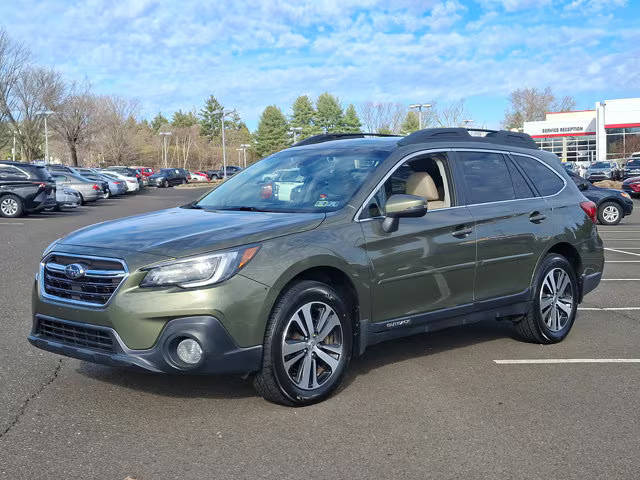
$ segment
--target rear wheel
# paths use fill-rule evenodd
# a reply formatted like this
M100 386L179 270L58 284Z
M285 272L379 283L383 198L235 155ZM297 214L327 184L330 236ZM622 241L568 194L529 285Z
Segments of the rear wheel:
M296 284L284 293L274 308L269 320L264 345L262 370L254 377L254 385L259 393L267 400L284 405L299 406L311 404L322 400L331 394L339 385L351 358L352 342L352 330L347 305L338 292L328 285L315 281L303 281Z
M86 203L82 194L79 194L79 205L81 206L86 204Z
M24 212L24 208L22 200L18 196L11 194L0 197L0 216L8 218L14 218L22 216Z
M163 188L167 188L169 187L169 183L166 178L165 180L164 178L164 181L162 183Z
M575 320L578 301L578 285L576 275L572 266L565 257L555 254L550 254L544 258L538 270L534 283L534 297L531 311L516 324L516 330L521 337L527 341L544 344L556 343L562 341L568 334Z
M107 189L107 190L103 192L103 199L109 199L111 195L110 190Z
M606 225L617 225L621 220L623 215L622 210L619 204L615 202L603 202L600 206L598 210L598 219L601 224Z

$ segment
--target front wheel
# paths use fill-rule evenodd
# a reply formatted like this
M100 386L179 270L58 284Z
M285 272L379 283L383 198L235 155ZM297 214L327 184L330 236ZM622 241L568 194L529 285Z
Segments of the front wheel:
M621 222L622 216L622 211L619 204L612 202L605 202L601 204L598 210L598 219L601 224L606 225L616 225Z
M22 200L18 196L11 194L4 196L0 198L0 216L8 218L16 218L22 216L24 212L24 208Z
M331 394L339 385L351 358L353 336L349 308L340 294L327 284L315 281L301 281L287 290L276 304L270 318L265 337L262 370L254 377L254 386L265 399L280 404L292 406L303 406L321 401Z
M107 190L103 192L103 199L109 199L111 195L110 190Z
M540 265L534 281L534 295L531 311L516 324L516 330L523 340L543 344L548 344L560 342L567 336L575 320L579 295L577 278L574 269L565 257L555 254L549 254L543 260Z

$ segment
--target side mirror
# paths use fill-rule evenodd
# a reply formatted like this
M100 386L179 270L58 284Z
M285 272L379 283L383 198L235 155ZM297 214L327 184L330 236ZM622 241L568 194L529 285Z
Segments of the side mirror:
M404 217L423 217L427 212L427 202L423 197L412 195L400 194L396 194L389 197L385 205L385 218L382 224L382 229L388 233L398 230L399 218Z

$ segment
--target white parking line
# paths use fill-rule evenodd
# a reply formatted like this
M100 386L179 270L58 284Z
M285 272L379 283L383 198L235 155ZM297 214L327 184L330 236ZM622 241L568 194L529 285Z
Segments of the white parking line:
M605 260L605 263L640 263L640 260L613 260L609 261Z
M609 241L614 241L612 242L619 241L637 241L640 239L636 238L605 238L602 240Z
M640 233L640 230L612 230L602 229L598 229L598 232L601 233Z
M0 225L24 225L24 223L16 222L0 222Z
M622 250L605 247L604 250L609 251L625 254L630 255L636 256L640 256L640 253L629 252Z
M600 280L603 281L640 281L640 278L604 278Z
M611 358L591 359L587 358L583 359L579 358L571 358L567 359L520 359L492 360L497 364L557 364L580 363L640 363L640 358L631 358L627 359L617 358Z
M640 310L640 307L578 307L577 311L636 311Z

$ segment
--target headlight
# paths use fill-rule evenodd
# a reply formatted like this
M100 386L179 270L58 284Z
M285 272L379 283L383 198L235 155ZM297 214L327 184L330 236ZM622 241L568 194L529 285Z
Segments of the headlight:
M158 266L146 269L147 273L140 285L142 287L177 286L183 288L199 287L219 283L233 276L249 262L256 254L260 247L255 245L236 250L172 261Z
M49 253L52 251L52 250L61 239L62 241L62 238L59 238L55 240L50 244L46 247L42 254L42 257L44 257Z
M624 192L620 192L620 195L626 198L631 199L630 195L628 193Z

